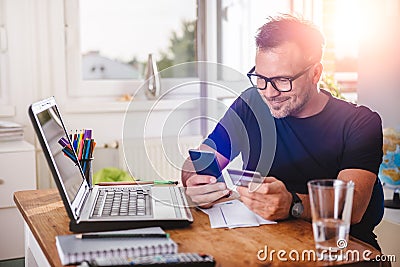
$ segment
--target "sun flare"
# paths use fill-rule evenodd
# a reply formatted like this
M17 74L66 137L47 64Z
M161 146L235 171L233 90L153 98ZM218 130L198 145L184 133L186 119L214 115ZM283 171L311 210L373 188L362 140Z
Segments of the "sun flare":
M361 19L360 12L360 5L359 0L336 0L336 6L335 12L334 21L332 22L334 30L334 38L336 54L339 57L357 57L361 31L360 23Z

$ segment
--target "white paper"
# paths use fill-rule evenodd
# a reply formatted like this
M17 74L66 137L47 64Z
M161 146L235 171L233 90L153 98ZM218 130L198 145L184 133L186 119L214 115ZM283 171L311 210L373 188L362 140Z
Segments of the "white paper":
M8 121L0 121L0 128L22 128L22 125L19 124L14 122Z
M258 226L262 224L275 224L276 222L264 219L247 208L241 201L237 200L234 200L216 204L212 208L206 209L200 209L209 216L211 228L221 228L223 227L228 228L247 227L251 227Z
M212 228L225 228L226 226L226 222L223 216L221 216L221 211L220 207L214 208L215 207L208 209L200 209L207 214L208 214Z
M273 224L277 223L277 222L269 220L267 220L263 218L259 215L254 213L256 217L258 222L260 225L267 224Z
M222 213L226 220L227 226L230 228L240 227L244 227L259 226L259 224L256 217L253 212L252 212L241 202L237 200L234 202L229 202L223 205L221 205L221 209Z

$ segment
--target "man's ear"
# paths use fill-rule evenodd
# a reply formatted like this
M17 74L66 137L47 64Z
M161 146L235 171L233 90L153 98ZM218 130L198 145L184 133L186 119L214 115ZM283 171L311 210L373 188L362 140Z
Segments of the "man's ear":
M323 65L319 62L320 63L317 63L315 67L313 69L313 84L317 84L319 81L321 77L323 69Z

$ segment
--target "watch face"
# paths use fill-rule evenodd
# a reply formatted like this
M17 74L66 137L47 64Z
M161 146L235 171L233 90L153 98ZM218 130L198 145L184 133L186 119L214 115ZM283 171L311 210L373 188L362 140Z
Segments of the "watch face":
M300 217L303 212L304 208L302 204L303 203L295 203L292 208L292 216L296 217Z

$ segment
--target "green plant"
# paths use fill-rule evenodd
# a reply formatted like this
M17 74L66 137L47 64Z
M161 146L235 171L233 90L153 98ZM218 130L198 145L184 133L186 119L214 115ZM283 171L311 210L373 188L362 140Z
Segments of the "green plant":
M130 174L123 170L113 167L108 167L100 170L94 174L92 183L95 184L102 182L109 182L128 181L133 181L135 180Z
M323 73L322 78L320 82L320 88L329 91L334 97L345 100L345 97L341 94L341 90L334 77L333 74L331 74Z

